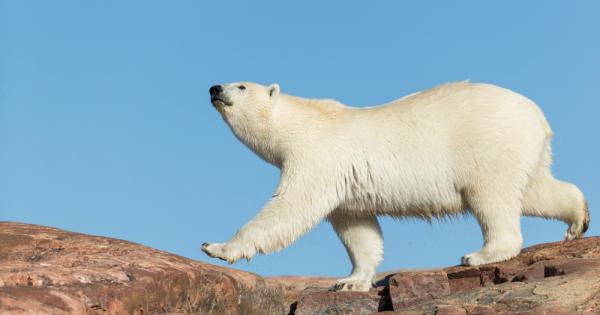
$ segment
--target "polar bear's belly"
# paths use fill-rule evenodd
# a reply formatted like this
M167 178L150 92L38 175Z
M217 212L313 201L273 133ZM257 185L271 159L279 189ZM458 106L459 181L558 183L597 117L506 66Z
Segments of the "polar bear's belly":
M401 216L411 216L429 218L455 214L463 212L468 208L459 187L450 179L442 176L430 176L414 174L416 176L405 176L401 178L393 176L367 183L353 185L341 204L340 208L350 211L362 212L367 211L382 215Z

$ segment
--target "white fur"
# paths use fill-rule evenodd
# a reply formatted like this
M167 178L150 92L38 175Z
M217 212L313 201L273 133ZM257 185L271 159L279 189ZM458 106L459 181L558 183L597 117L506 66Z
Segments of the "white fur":
M569 226L566 239L581 237L589 220L583 194L575 185L558 181L550 173L551 154L550 141L552 133L541 110L530 100L512 91L491 85L460 82L442 85L380 106L365 108L352 108L332 100L312 100L280 94L278 85L264 86L247 82L224 84L223 96L230 105L216 102L215 106L238 138L262 158L281 169L281 180L272 198L254 219L241 228L226 244L203 244L203 250L212 256L234 262L242 258L250 259L257 253L268 253L283 249L324 219L329 219L347 249L353 264L352 275L337 282L336 290L369 290L376 269L383 256L383 242L376 216L415 217L426 219L459 214L469 211L476 217L482 229L484 244L481 250L463 257L462 262L467 265L478 265L510 259L518 254L522 245L520 218L522 214L564 220Z

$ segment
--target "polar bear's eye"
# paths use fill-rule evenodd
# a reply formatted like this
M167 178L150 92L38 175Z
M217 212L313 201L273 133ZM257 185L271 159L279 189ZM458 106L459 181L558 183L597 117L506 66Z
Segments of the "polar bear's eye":
M238 85L238 89L243 90L247 89L246 88L244 85L240 85L239 87Z

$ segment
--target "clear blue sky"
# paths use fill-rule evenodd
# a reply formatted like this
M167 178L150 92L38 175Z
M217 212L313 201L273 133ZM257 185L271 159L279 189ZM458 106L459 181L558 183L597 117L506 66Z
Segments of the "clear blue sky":
M206 257L199 248L203 241L223 242L259 211L278 183L278 171L255 156L235 138L209 102L208 88L215 83L244 80L280 84L282 92L306 97L333 98L356 107L379 104L448 81L467 79L509 87L535 100L545 112L555 132L554 148L556 177L579 184L590 202L592 218L590 236L600 232L598 161L600 62L600 6L597 1L419 1L372 1L360 3L319 1L270 2L244 1L0 1L0 220L27 222L129 240L215 264L223 262ZM483 239L472 216L443 222L381 220L385 238L385 259L379 271L457 264L461 255L478 249ZM351 270L343 247L326 222L282 252L233 266L265 275L302 274L342 276ZM566 228L563 223L534 219L523 219L525 244L561 240Z

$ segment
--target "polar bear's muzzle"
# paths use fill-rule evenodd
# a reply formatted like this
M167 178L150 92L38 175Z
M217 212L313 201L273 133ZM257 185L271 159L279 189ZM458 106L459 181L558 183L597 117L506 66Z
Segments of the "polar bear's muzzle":
M211 101L214 107L215 106L231 106L234 105L230 102L221 97L211 97Z
M223 92L223 87L220 85L215 85L210 88L209 91L211 98L211 102L215 107L222 106L229 106L233 105L226 97Z

